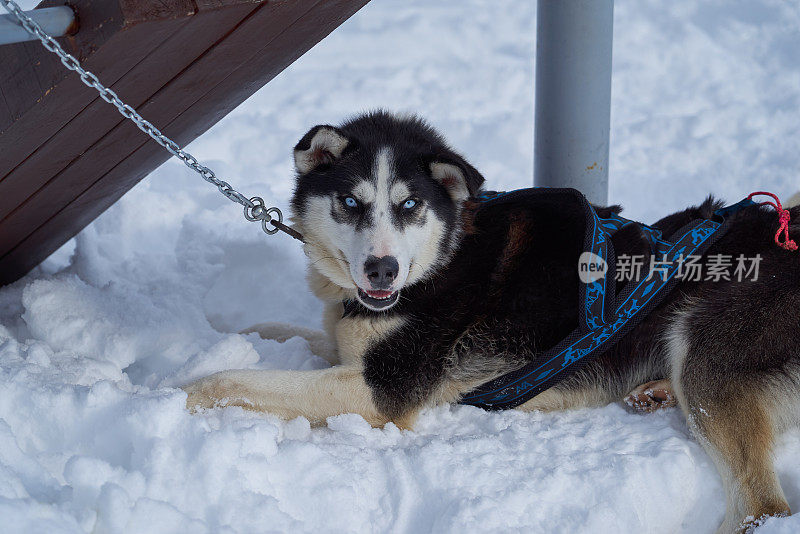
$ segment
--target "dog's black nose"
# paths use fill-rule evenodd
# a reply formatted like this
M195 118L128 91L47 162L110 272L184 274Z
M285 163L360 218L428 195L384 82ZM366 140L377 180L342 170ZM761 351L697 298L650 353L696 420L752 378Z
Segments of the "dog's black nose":
M364 265L364 269L368 279L373 289L382 290L388 289L398 274L399 266L397 259L392 256L384 256L380 258L373 256L369 256Z

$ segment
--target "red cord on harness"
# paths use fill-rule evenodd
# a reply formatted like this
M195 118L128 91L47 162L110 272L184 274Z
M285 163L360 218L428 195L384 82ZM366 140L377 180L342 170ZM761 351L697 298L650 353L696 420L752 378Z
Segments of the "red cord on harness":
M779 215L779 221L780 225L774 237L775 243L782 248L791 251L798 251L798 246L795 241L790 238L789 233L789 229L790 215L789 211L783 208L779 199L776 195L768 192L753 192L748 197L751 201L753 196L771 196L776 202L766 201L759 204L762 205L770 205L775 208ZM779 237L782 232L784 235L784 240L780 241Z

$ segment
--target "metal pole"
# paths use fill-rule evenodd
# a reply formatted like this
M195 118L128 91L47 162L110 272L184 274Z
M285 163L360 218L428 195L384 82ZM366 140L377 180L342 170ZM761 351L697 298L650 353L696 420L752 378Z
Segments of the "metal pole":
M69 6L59 6L50 8L36 9L25 13L37 23L45 32L54 37L63 36L74 32L75 14ZM0 15L0 45L15 43L36 39L20 25L16 17L9 14Z
M608 199L608 169L613 21L613 0L538 0L537 23L534 184L543 187L573 187L585 194L591 203L605 205Z

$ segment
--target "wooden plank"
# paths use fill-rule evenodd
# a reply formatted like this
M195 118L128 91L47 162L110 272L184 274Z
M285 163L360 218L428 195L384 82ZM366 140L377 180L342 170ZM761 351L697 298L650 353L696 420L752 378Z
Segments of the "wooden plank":
M0 64L5 75L0 81L0 92L4 97L5 104L0 109L0 132L4 132L8 127L36 105L50 90L68 77L68 73L61 64L59 58L48 52L37 42L33 41L0 47ZM84 63L96 61L93 56L97 49L102 46L121 29L124 22L119 5L115 2L109 2L87 9L88 4L87 0L78 0L72 6L81 22L81 32L73 37L63 37L56 39L66 51ZM58 5L65 5L67 1L47 1L36 7L50 7ZM103 66L95 62L93 66L98 69ZM108 72L106 76L112 76L116 72ZM0 167L0 176L6 174Z
M0 132L8 127L41 99L44 93L43 87L49 87L59 82L57 79L46 80L47 76L52 76L57 72L56 63L60 64L57 58L50 58L40 57L37 43L28 42L0 47L0 62L3 66L3 76L0 80L0 93L3 97L0 107ZM34 77L30 74L31 65L36 66ZM8 48L15 48L13 54ZM40 65L44 61L46 65Z
M369 0L326 0L318 2L282 2L270 3L258 9L233 32L147 102L141 110L151 116L168 117L164 131L181 144L185 144L204 131L364 5ZM119 124L105 137L67 167L59 176L58 183L97 166L104 167L95 181L87 186L85 181L78 195L45 222L42 213L51 213L36 207L47 206L51 210L57 207L57 203L48 204L46 195L31 197L23 210L40 214L39 219L26 219L27 225L6 226L7 221L0 222L0 235L18 235L25 230L30 231L0 258L0 283L11 281L23 274L90 222L142 178L167 159L166 152L151 141L146 141L133 125ZM293 21L276 22L275 10L288 7L296 15ZM227 72L208 83L209 67L220 61ZM106 153L127 154L120 162L97 162ZM277 26L281 29L269 39L264 39L265 32ZM186 102L182 109L175 108L177 97ZM133 144L135 150L127 152L122 148ZM201 83L194 77L202 73Z
M225 8L215 12L200 8L197 14L185 22L164 41L111 87L127 103L135 108L141 107L153 94L185 69L187 61L195 61L213 45L227 34L258 6L250 2ZM82 154L125 119L109 104L97 97L92 103L81 111L37 150L0 181L0 198L4 199L0 207L0 220L4 219L75 159L77 155ZM88 87L83 91L92 92Z
M37 42L27 42L0 47L0 64L5 72L5 62L20 61L15 79L3 85L2 89L12 123L0 130L0 141L5 151L0 162L0 177L5 176L97 97L85 88L77 75L66 70L58 58ZM159 11L159 18L142 22L142 12L116 1L77 0L68 4L75 10L80 23L80 30L76 35L58 39L65 50L81 61L84 67L93 72L107 84L114 84L144 57L172 35L181 25L181 20L191 16L195 8L191 0L167 0ZM66 5L65 1L47 1L38 6ZM22 74L27 74L26 87L20 87Z

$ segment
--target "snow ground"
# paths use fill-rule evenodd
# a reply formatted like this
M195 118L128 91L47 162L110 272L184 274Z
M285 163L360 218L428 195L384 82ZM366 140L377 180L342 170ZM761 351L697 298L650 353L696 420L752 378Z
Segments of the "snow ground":
M193 416L184 409L184 394L173 386L218 370L236 367L310 369L326 366L297 337L282 344L234 333L256 322L280 321L317 328L321 306L305 288L303 254L287 236L267 238L211 187L176 162L168 162L28 277L0 291L0 531L16 533L131 532L514 532L713 532L725 512L720 479L676 410L644 416L627 413L621 405L555 414L486 413L470 407L440 407L425 411L415 432L370 428L358 415L332 417L327 428L310 429L307 420L281 421L231 408ZM292 187L290 149L309 127L374 107L414 111L430 119L500 190L528 186L532 172L534 3L515 0L376 0L190 147L192 152L243 191L285 207ZM627 206L627 215L649 221L714 192L732 202L759 188L787 197L800 187L800 3L796 0L616 0L612 129L611 198ZM783 437L776 465L791 506L800 511L800 431ZM759 533L800 532L800 516L769 521Z

